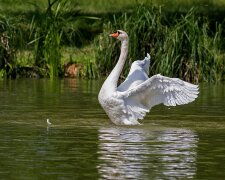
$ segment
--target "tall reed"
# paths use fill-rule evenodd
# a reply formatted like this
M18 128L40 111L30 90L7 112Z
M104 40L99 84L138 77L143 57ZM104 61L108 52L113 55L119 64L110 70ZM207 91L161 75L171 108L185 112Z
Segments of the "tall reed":
M67 0L53 0L55 1L48 0L48 7L45 13L40 12L36 14L31 24L31 28L35 35L34 40L30 42L35 44L35 54L36 60L35 64L40 68L49 70L48 75L51 78L60 76L63 74L62 70L61 55L62 51L61 50L62 46L76 46L81 47L84 42L85 37L89 32L89 39L91 39L87 23L89 21L94 22L100 19L90 16L83 16L79 14L75 7L70 7L71 1ZM87 69L90 69L91 65L87 62ZM85 76L90 77L90 73Z
M215 31L211 30L212 23L210 24L208 19L203 16L199 16L195 10L191 9L187 14L181 15L172 15L162 12L161 8L154 6L150 7L140 5L130 13L123 13L119 16L114 15L114 17L112 21L105 23L103 33L96 41L96 63L102 73L106 75L111 71L117 60L119 55L119 47L118 43L108 37L109 33L118 29L122 29L128 32L130 40L128 60L122 76L126 76L127 73L132 62L137 59L142 59L146 54L150 52L152 58L150 70L151 75L158 73L172 77L179 77L185 80L193 82L204 81L217 81L225 79L225 68L224 57L225 53L222 48L224 45L224 39L222 35L222 28L223 24L215 23Z
M63 20L61 12L64 5L65 5L65 1L61 0L56 0L52 2L48 0L48 7L45 13L43 15L40 11L39 16L35 17L34 18L32 22L31 27L33 29L35 39L29 43L35 43L35 63L38 67L49 70L48 74L50 78L58 77L59 73L59 69L61 69L61 40L63 29Z

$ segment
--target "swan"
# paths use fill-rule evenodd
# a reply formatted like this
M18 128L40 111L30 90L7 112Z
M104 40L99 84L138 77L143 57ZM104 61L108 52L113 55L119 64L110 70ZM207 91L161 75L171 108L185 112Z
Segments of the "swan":
M117 85L119 77L121 73L127 57L128 51L128 44L129 40L128 36L126 32L122 30L117 30L117 31L109 35L121 41L121 50L118 62L117 63L103 84L98 95L98 99L100 104L112 122L117 125L139 125L139 119L143 119L153 106L157 105L162 103L167 106L173 106L185 104L189 103L195 100L198 96L198 85L196 85L189 83L177 78L171 78L163 76L159 74L153 76L149 78L148 75L149 74L150 56L148 53L144 60L138 60L133 62L127 77L119 86Z

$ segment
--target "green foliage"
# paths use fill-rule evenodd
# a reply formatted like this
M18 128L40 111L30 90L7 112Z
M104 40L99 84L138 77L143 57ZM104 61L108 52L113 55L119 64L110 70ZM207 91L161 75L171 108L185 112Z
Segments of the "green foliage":
M0 19L0 63L1 77L5 76L10 77L12 76L13 68L15 65L15 45L17 41L18 40L16 35L17 35L16 29L14 26L13 22L11 22L11 19L6 18L8 17L1 16Z
M61 0L56 0L52 2L48 0L48 7L44 15L43 16L35 17L32 26L33 30L34 28L35 39L32 41L35 42L35 59L36 59L35 63L38 67L46 69L49 69L49 74L50 78L58 77L59 74L58 69L60 69L61 54L60 49L62 33L63 22L61 16L61 9L63 5Z
M51 78L55 77L62 76L63 72L61 64L72 60L70 59L66 60L62 59L62 46L66 47L75 46L81 47L85 43L85 39L88 38L90 42L91 36L89 30L91 30L90 25L87 24L91 22L95 28L95 22L100 19L90 16L85 16L79 15L77 10L70 6L71 1L67 0L55 0L52 2L48 0L48 5L47 9L43 14L42 8L37 8L32 21L30 28L34 38L29 44L35 44L34 48L35 58L35 65L42 69L48 69L47 73L42 76L47 76Z
M96 68L96 64L88 60L86 65L85 65L83 73L84 73L83 76L87 78L92 79L98 78L98 69Z
M69 48L73 47L81 47L91 42L89 41L95 37L91 34L96 34L94 28L99 27L100 29L99 18L92 16L87 16L81 15L72 1L68 0L45 0L40 3L36 2L30 3L26 0L24 6L30 5L30 11L27 10L26 13L16 12L11 12L12 16L0 15L0 36L7 37L7 42L10 48L6 49L2 43L0 47L0 64L1 68L7 71L7 74L12 74L12 72L19 73L21 68L24 73L24 69L39 69L40 77L57 77L63 75L62 63L62 46ZM29 60L32 56L33 60ZM66 63L68 60L64 60ZM7 2L2 3L6 4Z
M110 0L106 2L103 0L74 1L70 0L36 0L32 1L26 0L5 0L0 2L0 35L1 39L5 39L6 44L0 42L0 64L1 76L5 76L12 77L16 73L27 70L36 72L41 77L55 77L63 75L63 64L69 62L76 62L83 65L81 75L90 78L95 78L100 76L109 74L116 63L118 59L120 47L119 42L114 39L108 37L108 34L117 29L122 29L128 32L130 39L129 56L122 76L125 77L129 70L131 63L137 59L143 59L147 52L150 52L152 57L150 73L152 74L160 73L169 76L178 77L190 81L220 81L225 79L224 56L224 31L223 14L222 10L225 4L221 1L215 2L207 2L203 0L194 2L190 1L138 0L127 0L123 1L115 0ZM198 7L198 11L194 10L188 10L193 6ZM94 40L95 36L104 31L98 38ZM136 7L139 2L145 5ZM153 5L161 4L162 8ZM90 53L85 52L90 47ZM5 48L7 43L9 48ZM104 27L101 25L104 21ZM93 44L96 46L93 50ZM215 18L218 22L214 22Z
M137 59L142 59L146 54L150 52L152 58L150 71L151 75L159 73L172 77L179 77L185 80L194 82L203 81L219 81L225 79L224 51L222 47L224 46L224 40L222 36L222 23L210 24L215 27L215 31L212 32L208 19L203 16L199 16L195 10L191 9L187 14L168 19L172 15L163 14L160 7L152 6L139 6L130 13L123 13L120 17L114 16L114 18L111 22L105 23L103 33L96 42L96 62L98 67L103 74L108 74L116 64L119 54L120 49L118 43L108 37L109 33L118 29L123 29L128 33L130 41L129 49L129 53L123 76L126 76L132 62Z

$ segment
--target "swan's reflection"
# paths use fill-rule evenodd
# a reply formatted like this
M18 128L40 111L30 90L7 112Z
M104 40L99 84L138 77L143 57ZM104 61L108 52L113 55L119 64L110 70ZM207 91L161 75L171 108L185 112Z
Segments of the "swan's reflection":
M99 130L99 160L100 162L98 168L100 174L103 179L122 179L159 178L167 177L180 178L192 178L196 172L196 147L198 140L197 136L193 131L182 129L151 130L140 128L110 127L108 128L103 128Z

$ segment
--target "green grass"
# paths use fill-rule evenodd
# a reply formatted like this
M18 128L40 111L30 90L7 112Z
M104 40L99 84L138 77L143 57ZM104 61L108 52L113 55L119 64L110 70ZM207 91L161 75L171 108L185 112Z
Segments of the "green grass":
M164 7L169 11L173 10L177 10L188 11L190 8L195 7L202 10L223 10L225 6L225 1L223 0L210 1L202 0L172 0L174 1L168 0L106 0L108 1L102 0L74 0L72 1L68 1L68 5L66 10L73 8L78 9L85 13L96 13L94 14L105 13L123 11L127 8L132 8L138 4L157 5ZM47 0L0 0L0 9L1 13L7 13L5 14L16 13L25 13L30 11L34 11L40 8L44 11L45 8L47 8L48 4Z
M224 26L223 19L224 15L225 1L221 0L214 1L196 0L123 0L82 0L60 0L51 8L52 12L48 14L48 0L0 0L0 37L4 33L10 37L10 46L12 55L8 61L10 71L12 72L13 68L22 66L31 67L36 66L40 68L43 73L42 76L47 77L59 76L63 74L62 69L64 63L71 62L76 62L84 65L82 76L90 78L96 78L102 75L106 75L111 71L117 60L119 52L119 43L114 41L108 37L109 33L117 29L123 29L128 32L131 40L128 59L123 76L125 76L129 70L129 66L133 60L143 58L147 52L151 52L152 58L151 74L160 73L166 75L180 77L189 81L219 81L224 80ZM1 68L1 76L8 74ZM5 57L4 53L0 53L0 58ZM136 8L143 4L140 8Z
M146 54L150 52L152 59L150 71L151 75L159 73L172 77L178 77L187 81L193 82L204 81L208 82L225 80L225 42L222 33L222 24L218 23L210 24L209 20L203 16L199 16L196 12L196 10L190 10L186 15L182 15L178 17L171 23L159 7L154 6L150 7L140 6L131 13L125 13L115 18L110 22L105 23L105 30L96 43L97 51L97 55L96 60L98 67L103 74L109 74L109 72L115 65L120 53L119 42L111 39L107 35L110 31L112 32L117 29L122 29L128 32L130 40L129 53L123 75L121 76L126 76L133 61L137 59L143 59ZM214 26L215 31L212 31L210 26Z
M62 10L65 12L78 11L83 14L94 14L100 16L103 14L108 15L119 12L124 12L132 9L138 5L143 4L147 6L154 6L154 5L162 7L163 11L174 12L188 12L192 7L196 8L200 12L207 14L211 13L213 15L218 14L218 12L224 12L225 4L225 0L187 0L152 0L106 0L108 1L102 0L62 0L67 2L66 7ZM44 12L48 7L48 0L0 0L0 14L5 15L11 15L9 16L19 15L15 18L20 18L24 16L29 16L32 18L31 14L37 11Z
M61 0L55 1L55 4L51 5L51 1L46 0L49 4L43 3L38 3L26 1L25 2L17 1L13 4L12 1L1 1L2 6L0 7L9 7L10 3L16 7L10 11L5 10L1 12L2 16L0 18L0 35L5 34L10 37L10 50L16 50L16 58L14 59L10 58L8 61L10 65L10 69L23 66L36 66L41 69L46 69L45 73L41 75L41 76L54 78L63 74L62 69L64 61L62 58L66 56L74 57L71 54L65 55L66 51L62 51L62 48L72 49L78 47L83 47L90 44L91 39L93 39L92 32L95 32L96 27L100 28L99 19L96 17L80 15L76 9L74 10L75 7L71 6L71 1ZM82 58L88 68L91 62L89 57ZM7 76L11 76L11 70L8 74ZM0 53L0 54L4 57L4 53ZM31 62L30 58L35 58ZM4 64L1 68L6 68ZM13 18L13 16L20 14L17 16ZM76 59L72 61L78 61Z

